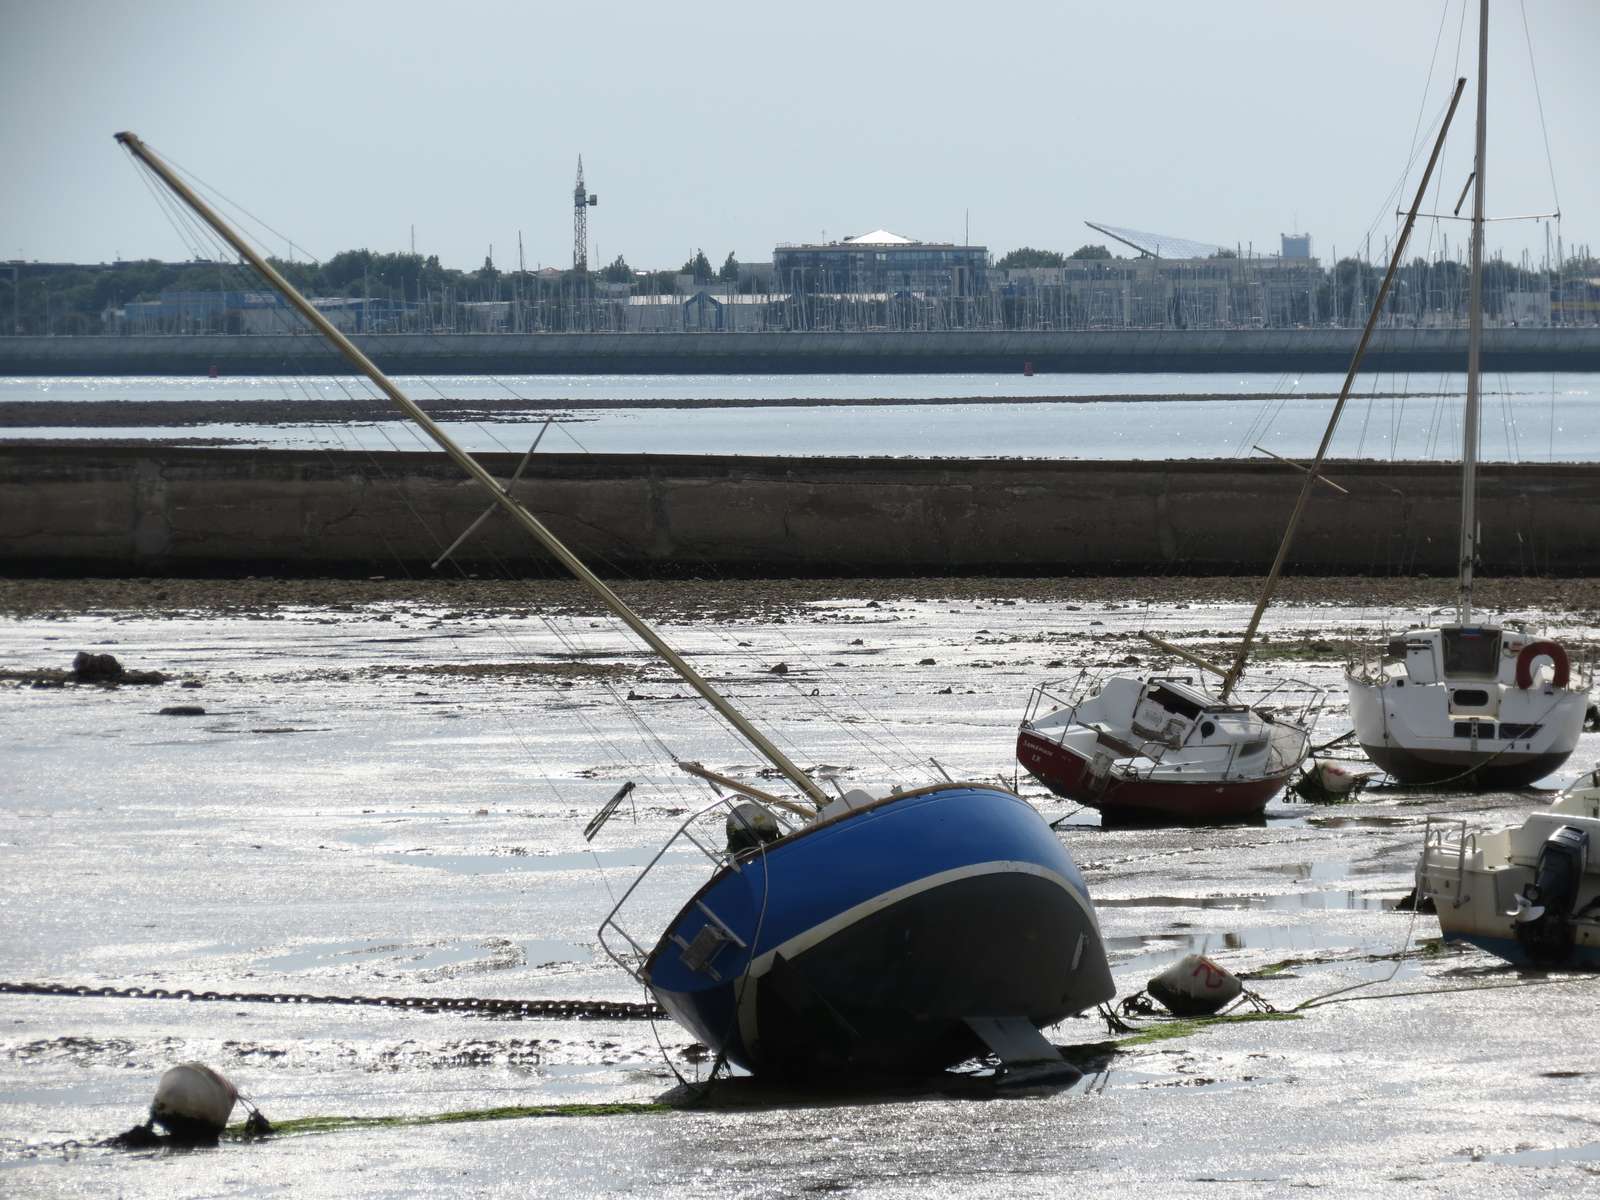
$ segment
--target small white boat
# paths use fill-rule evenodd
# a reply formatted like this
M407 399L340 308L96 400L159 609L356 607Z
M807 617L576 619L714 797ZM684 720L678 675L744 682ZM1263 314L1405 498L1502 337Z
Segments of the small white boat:
M1518 966L1600 968L1600 852L1600 770L1597 766L1546 809L1530 814L1521 825L1492 832L1468 831L1465 820L1429 817L1417 871L1417 902L1432 898L1446 941L1465 941Z
M1085 680L1072 690L1036 688L1018 735L1017 755L1022 767L1057 794L1099 810L1107 823L1177 822L1204 823L1261 819L1267 802L1279 793L1307 753L1309 726L1322 699L1321 690L1302 685L1313 701L1292 713L1222 701L1185 677L1116 674L1101 680Z

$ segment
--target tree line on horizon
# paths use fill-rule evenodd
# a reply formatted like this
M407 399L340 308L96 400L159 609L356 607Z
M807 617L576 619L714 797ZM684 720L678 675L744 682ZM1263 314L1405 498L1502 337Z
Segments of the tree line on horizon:
M528 292L576 299L591 280L627 284L637 294L671 294L681 275L691 275L696 284L739 281L739 262L732 251L718 270L700 249L678 269L636 273L620 254L599 271L562 270L553 278L535 271L499 270L488 257L477 271L445 267L436 256L402 252L375 252L364 248L339 252L321 263L269 258L273 266L301 292L313 298L344 297L380 299L413 304L448 295L460 301L500 300ZM104 264L0 264L0 334L49 333L84 334L104 331L106 313L126 303L157 300L165 292L247 292L268 290L268 285L235 263L198 261L174 263L151 259Z
M695 285L739 284L740 262L731 250L718 269L700 248L675 270L635 271L620 253L605 266L590 271L563 270L556 274L499 269L488 257L476 271L444 267L437 256L364 249L344 250L319 263L270 259L278 270L308 296L378 299L413 305L536 298L579 302L593 295L592 283L627 284L631 294L662 295L675 293L680 276L690 276ZM163 292L264 291L268 286L234 263L141 260L106 264L0 264L0 334L94 334L108 330L107 313L126 303L159 299ZM1329 270L1321 310L1336 297L1340 312L1374 293L1381 268L1354 258L1342 258ZM1105 245L1086 244L1069 253L1023 246L992 261L997 269L1060 268L1074 262L1115 260ZM1501 259L1485 263L1485 286L1502 291L1535 288L1550 281L1546 271L1525 271ZM1586 248L1570 257L1560 270L1564 277L1600 277L1600 262ZM1451 261L1433 262L1417 257L1410 269L1438 274L1450 286L1467 275L1466 265ZM740 290L755 291L755 283L747 279Z

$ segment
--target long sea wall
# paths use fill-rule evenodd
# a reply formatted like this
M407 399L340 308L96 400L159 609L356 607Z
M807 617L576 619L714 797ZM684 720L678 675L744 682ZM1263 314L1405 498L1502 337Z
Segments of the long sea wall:
M628 574L1208 573L1263 572L1271 561L1303 476L1282 464L1228 461L1096 462L595 455L540 455L515 490L529 508L601 569ZM485 498L440 454L13 445L0 447L0 569L6 572L376 574L423 571L485 509ZM1447 465L1340 462L1327 471L1349 494L1318 486L1290 562L1293 571L1363 575L1455 574L1459 471ZM1600 465L1481 466L1482 571L1487 574L1600 575ZM555 564L498 513L477 530L457 557L471 570L549 573ZM483 461L503 479L515 470L516 455L486 455Z
M1037 372L1344 371L1360 336L1354 329L1267 330L940 331L936 332L411 334L358 337L356 343L387 371L412 374L799 373L1019 372L1029 365ZM0 375L56 376L117 374L206 375L339 373L346 370L334 351L313 335L130 335L126 336L0 337ZM1490 371L1600 371L1600 329L1496 328L1485 331L1483 365ZM1465 329L1383 329L1376 333L1365 364L1371 370L1460 371L1466 360Z

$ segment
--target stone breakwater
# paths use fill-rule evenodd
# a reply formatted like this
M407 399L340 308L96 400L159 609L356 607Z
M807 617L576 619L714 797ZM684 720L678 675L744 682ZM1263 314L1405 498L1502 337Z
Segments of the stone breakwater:
M969 372L1073 372L1344 371L1360 337L1356 329L1027 331L688 333L399 334L356 337L355 342L388 372L429 374L890 373ZM0 375L157 374L161 375L350 373L335 351L313 335L0 336ZM1482 368L1487 371L1586 371L1600 369L1600 328L1496 328L1485 331ZM1460 371L1466 362L1466 329L1392 329L1377 330L1366 359L1366 370Z
M590 561L625 575L880 576L931 574L1260 574L1271 562L1303 477L1284 464L1202 460L1151 462L874 459L544 454L517 485L517 496ZM31 445L0 446L0 568L9 572L379 574L424 568L484 511L485 498L441 454ZM1296 572L1364 576L1454 575L1460 471L1446 464L1339 462L1326 470L1349 494L1320 490L1309 507L1290 562ZM1485 575L1571 577L1600 574L1600 464L1483 465L1479 470L1482 570ZM555 568L507 519L487 520L456 556L468 568L542 574ZM484 455L490 471L509 479L519 456Z

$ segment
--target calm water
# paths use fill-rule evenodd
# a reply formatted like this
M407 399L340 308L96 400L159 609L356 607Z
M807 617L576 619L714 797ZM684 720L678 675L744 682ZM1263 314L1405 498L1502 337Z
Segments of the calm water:
M543 448L599 452L1138 459L1247 457L1255 444L1284 455L1309 456L1321 437L1341 375L1242 374L996 375L808 375L549 376L400 378L401 385L418 399L526 399L530 410L489 421L446 425L470 450L524 449L550 410L564 417ZM1491 461L1600 461L1600 374L1496 375L1485 380L1482 456ZM1343 458L1442 460L1459 456L1462 376L1381 374L1362 380L1347 408L1332 453ZM342 379L98 377L62 379L0 378L0 401L85 401L284 400L314 406L319 400L371 395L370 389ZM289 422L273 425L34 427L0 430L5 438L135 437L201 439L243 447L416 448L420 436L401 423L333 425ZM674 402L721 400L728 408L674 408ZM584 409L598 400L637 401L639 407Z

